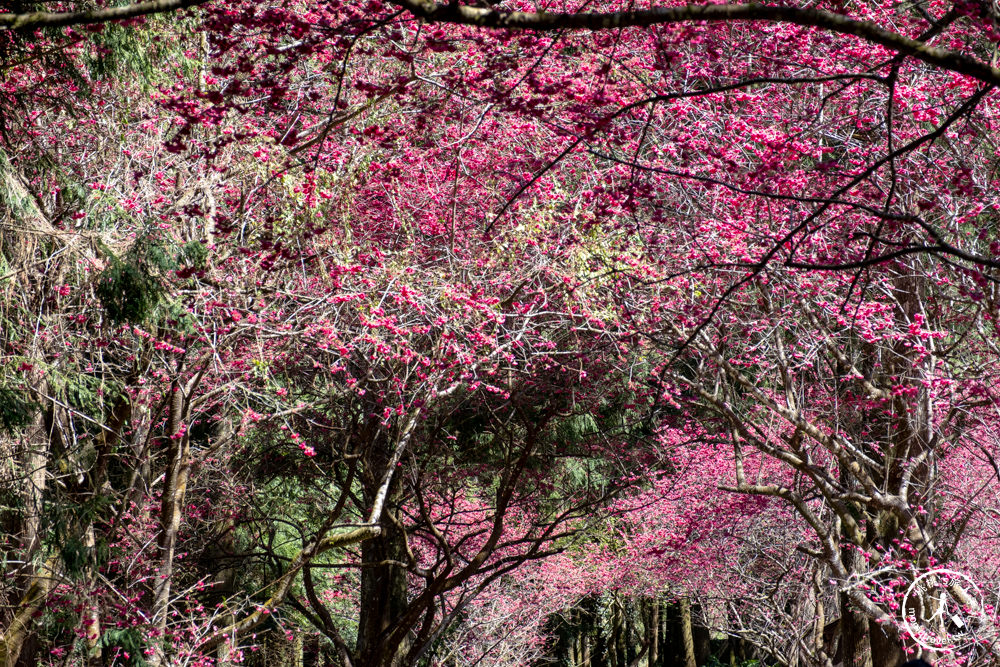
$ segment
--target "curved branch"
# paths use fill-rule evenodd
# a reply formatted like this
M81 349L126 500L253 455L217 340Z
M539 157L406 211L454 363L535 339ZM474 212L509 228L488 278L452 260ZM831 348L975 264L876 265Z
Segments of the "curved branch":
M613 12L520 12L451 3L439 4L431 0L391 0L398 6L427 21L468 25L483 27L540 31L571 30L601 30L700 21L718 22L752 20L794 24L857 37L943 69L965 75L986 83L1000 84L1000 69L958 52L928 45L924 42L886 29L868 21L860 21L843 15L821 10L787 6L773 6L754 3L693 5Z
M169 12L203 4L208 0L152 0L128 5L73 12L52 12L0 13L0 30L29 30L46 27L60 27L76 25L103 23L153 14Z

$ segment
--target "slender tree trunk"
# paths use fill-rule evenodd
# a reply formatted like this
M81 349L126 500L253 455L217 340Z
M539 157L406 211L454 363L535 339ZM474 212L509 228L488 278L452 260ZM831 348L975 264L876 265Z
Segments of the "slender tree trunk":
M664 598L661 602L660 620L661 624L660 662L665 665L675 660L677 652L676 650L677 644L676 638L673 633L676 608L676 604L669 604Z
M690 598L685 597L680 600L680 617L681 629L684 651L684 663L685 667L697 667L692 621Z
M599 610L600 610L600 598L596 595L590 597L588 601L590 605L592 615L593 631L592 629L593 642L591 654L591 663L596 667L607 667L609 648L606 636L601 626Z
M92 557L90 557L85 571L86 585L88 592L88 599L84 601L84 608L81 614L81 623L86 647L88 654L88 663L94 667L101 667L104 663L100 644L101 632L100 617L98 601L95 597L89 594L95 587L95 575ZM83 532L83 547L92 555L96 546L96 542L93 524L89 524Z
M201 380L206 362L211 358L206 354L196 366L202 366L187 383L182 383L183 363L178 367L177 376L172 384L168 420L168 451L160 513L160 530L158 541L161 561L154 590L153 617L158 631L157 646L150 662L153 667L159 667L164 660L163 643L168 619L174 560L190 471L190 440L187 431L187 421L191 395Z
M25 439L28 444L25 452L23 466L26 476L22 495L24 512L22 547L25 561L30 561L41 547L41 533L43 498L47 479L49 452L49 440L45 435L41 424L37 428L33 427ZM37 437L32 437L31 433L37 433Z
M660 622L660 601L658 596L654 596L649 602L649 611L648 626L651 637L649 639L650 644L647 665L652 667L657 663L659 656Z
M638 598L630 597L625 612L625 665L632 665L636 663L639 651L647 644L643 641L646 638L640 635L635 625L635 621L642 608L642 599Z
M176 547L189 472L189 448L186 434L180 437L171 439L168 454L168 464L161 503L161 526L158 542L161 562L154 592L153 610L158 632L158 639L162 639L166 630ZM156 667L163 663L162 649L158 649L151 662Z
M592 606L587 606L587 599L580 602L580 613L581 617L580 630L580 667L591 667L592 657L592 644L593 620L594 618Z
M230 563L220 571L213 592L225 600L231 597L236 589L237 570L231 559L234 551L233 535L235 530L232 519L227 519L217 523L220 534L217 547L213 548L211 557L225 561ZM223 643L216 650L217 665L224 666L229 666L232 648L229 644ZM226 627L232 625L237 619L231 608L227 608L221 615L221 626Z
M612 596L611 600L609 637L608 642L608 646L609 662L612 667L625 667L620 660L620 652L622 628L621 625L621 610L617 596Z
M569 659L571 667L577 667L583 662L583 644L585 640L585 621L583 613L580 609L575 609L571 612L572 624L572 633L569 644L570 650Z
M302 632L298 632L294 636L291 649L292 653L292 661L290 667L304 667L304 640Z

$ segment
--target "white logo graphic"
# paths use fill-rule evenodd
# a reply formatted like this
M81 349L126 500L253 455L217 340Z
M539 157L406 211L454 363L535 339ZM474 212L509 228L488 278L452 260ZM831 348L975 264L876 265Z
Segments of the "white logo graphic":
M943 568L928 571L916 577L907 589L902 601L901 613L903 622L902 628L918 646L928 651L950 654L967 654L983 644L985 639L978 631L990 626L985 600L979 587L971 577L960 572ZM958 591L965 602L955 599Z

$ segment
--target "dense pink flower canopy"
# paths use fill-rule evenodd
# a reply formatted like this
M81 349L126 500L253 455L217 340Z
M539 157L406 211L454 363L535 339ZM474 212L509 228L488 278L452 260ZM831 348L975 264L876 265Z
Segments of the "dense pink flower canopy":
M0 370L0 448L11 462L0 520L12 558L0 628L0 662L137 664L252 660L256 631L303 630L344 664L373 667L441 660L522 664L546 654L545 624L589 596L667 596L699 604L705 628L739 637L779 663L833 664L823 619L883 633L894 648L962 665L997 660L997 400L1000 113L996 91L1000 16L990 2L663 3L381 0L239 2L155 0L128 5L52 3L0 12L0 201ZM931 592L973 621L952 628L907 601Z

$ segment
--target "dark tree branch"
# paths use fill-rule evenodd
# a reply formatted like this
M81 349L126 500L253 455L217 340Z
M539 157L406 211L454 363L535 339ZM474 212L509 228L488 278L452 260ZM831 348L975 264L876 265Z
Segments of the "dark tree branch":
M0 13L0 30L31 30L39 28L103 23L153 14L170 12L203 4L208 0L149 0L151 1L121 6L72 12L33 12L16 14L12 13Z
M873 23L822 10L788 6L773 6L754 3L697 5L614 12L519 12L450 3L441 5L431 0L392 0L395 4L428 21L496 28L541 31L570 30L603 30L700 21L719 22L750 20L795 24L857 37L943 69L965 75L989 84L1000 84L1000 69L958 52L929 45L922 41L888 30Z

